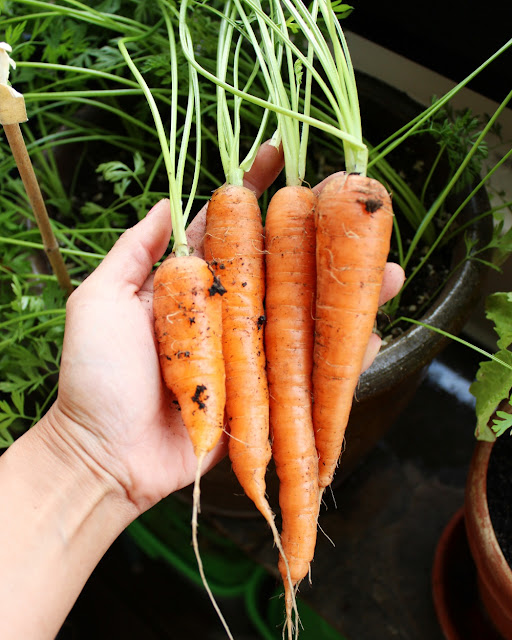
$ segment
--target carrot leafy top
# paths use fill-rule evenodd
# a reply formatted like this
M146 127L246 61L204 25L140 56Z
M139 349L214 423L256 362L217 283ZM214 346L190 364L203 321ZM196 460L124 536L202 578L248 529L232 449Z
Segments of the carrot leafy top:
M242 186L244 174L252 165L266 128L269 112L265 109L260 119L258 129L247 155L241 160L242 119L241 114L244 98L248 97L252 85L259 75L259 66L245 57L243 50L245 35L240 30L237 3L230 0L225 2L222 12L210 5L189 0L182 0L180 8L180 29L181 47L192 68L210 80L214 80L216 85L217 117L217 140L223 170L227 183ZM208 11L220 17L215 73L209 72L197 62L196 53L202 46L193 42L189 27L188 13L191 9Z
M197 43L193 44L187 19L187 12L191 6L201 9L215 11L210 5L194 0L182 0L180 7L180 36L184 54L198 73L215 84L225 93L276 113L278 118L276 144L282 142L285 155L287 184L299 184L303 179L309 126L313 126L343 141L347 162L347 170L365 174L367 161L367 148L362 140L357 93L353 79L353 71L345 41L334 10L329 0L314 0L308 10L300 0L269 0L263 4L260 0L233 0L227 3L222 16L229 26L219 27L226 34L225 43L232 37L235 28L253 48L260 76L264 79L268 93L267 99L251 91L249 82L242 89L235 73L229 83L224 68L218 64L215 74L199 63L195 54ZM310 105L312 79L325 94L336 116L335 123L311 116ZM289 25L298 25L307 43L305 53L290 34ZM315 22L320 14L329 25L331 35L326 39ZM227 51L220 42L224 65L227 60ZM242 46L242 40L238 39L238 47ZM221 128L221 138L225 130Z
M189 67L188 99L183 123L178 128L178 117L180 113L178 106L178 99L180 88L178 84L178 57L174 29L170 15L178 16L174 4L165 0L158 0L167 28L170 49L171 87L170 131L167 137L156 101L144 78L128 52L127 43L146 37L147 34L119 39L118 45L122 54L146 98L152 113L161 148L168 179L174 242L173 252L178 256L189 255L189 248L185 232L187 220L192 206L200 175L201 149L200 91L197 73L193 67ZM187 204L183 208L182 195L189 143L193 126L195 130L195 154L194 171Z

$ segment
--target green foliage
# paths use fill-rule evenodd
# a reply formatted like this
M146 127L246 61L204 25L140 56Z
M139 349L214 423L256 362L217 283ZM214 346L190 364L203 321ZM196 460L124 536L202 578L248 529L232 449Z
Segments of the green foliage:
M145 163L140 153L135 153L134 158L134 168L132 169L122 162L116 160L100 164L96 171L102 174L104 179L114 184L114 192L120 197L124 196L128 188L134 179L143 190L143 186L139 178L145 173Z
M39 420L56 396L58 374L64 327L64 295L54 279L47 280L43 288L30 277L23 280L18 275L4 276L5 268L2 272L2 288L9 281L12 291L12 298L8 309L4 308L0 325L4 337L0 342L0 447L9 446L17 434L21 433Z
M512 353L509 349L512 342L512 325L510 319L512 315L512 292L499 292L489 296L486 305L486 317L493 322L498 338L498 351L491 360L482 362L477 373L475 382L470 386L470 392L476 397L476 414L477 418L476 435L478 439L492 441L497 436L507 430L509 415L504 423L503 415L498 415L490 429L489 422L499 404L504 400L510 397L512 386Z
M493 421L492 427L497 437L503 434L510 429L512 430L512 415L504 411L497 410L496 413L496 417Z
M434 114L429 123L427 130L437 141L440 148L440 152L444 154L452 171L459 167L472 147L476 144L476 151L457 185L458 190L468 185L480 176L484 160L488 157L488 148L485 140L478 143L478 137L482 130L483 126L481 119L473 114L470 109L454 110L449 104Z
M341 0L332 0L331 6L333 11L339 19L345 19L351 14L353 10L353 6L347 4Z

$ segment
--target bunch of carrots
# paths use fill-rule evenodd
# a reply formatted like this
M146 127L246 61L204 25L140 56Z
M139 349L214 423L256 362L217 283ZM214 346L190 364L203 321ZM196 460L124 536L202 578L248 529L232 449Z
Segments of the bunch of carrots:
M344 37L329 0L314 0L308 10L300 0L271 0L270 7L262 7L260 0L227 0L222 13L216 75L197 63L186 19L189 0L181 2L179 16L173 2L159 1L168 25L172 56L176 60L176 45L170 15L179 20L181 47L190 64L190 99L182 136L190 132L193 116L199 114L197 72L217 83L219 144L226 181L212 196L207 208L203 258L189 255L180 198L171 199L175 245L173 255L158 266L154 281L154 317L163 379L177 399L198 460L192 523L194 545L202 578L230 639L232 635L207 586L197 545L197 516L200 500L199 481L205 456L216 446L224 430L229 434L229 456L238 481L269 523L279 552L279 568L284 582L288 639L298 632L299 624L295 600L297 586L309 572L314 553L322 492L331 483L343 446L344 435L366 347L374 325L393 223L390 197L383 185L365 176L367 152L362 138L353 72ZM274 195L266 212L265 227L255 193L243 186L243 173L252 164L270 113L277 115L275 144L283 147L287 185ZM332 176L319 195L303 184L308 130L311 125L334 132L344 144L346 171ZM266 109L256 141L245 160L239 161L241 100L249 99ZM245 42L254 45L256 64L267 83L268 101L250 95L253 73L242 87L236 69ZM310 117L311 80L319 82L336 111L338 127ZM282 531L277 532L273 511L266 498L265 473L272 455L279 478ZM171 193L179 193L186 145L182 140L178 162L165 150ZM287 32L292 19L310 42L305 53L299 50ZM132 64L132 70L146 92L160 133L163 125L143 79ZM315 55L320 60L327 82L314 66ZM226 72L231 54L235 71L229 80ZM316 24L323 18L330 43ZM198 128L196 149L200 148Z

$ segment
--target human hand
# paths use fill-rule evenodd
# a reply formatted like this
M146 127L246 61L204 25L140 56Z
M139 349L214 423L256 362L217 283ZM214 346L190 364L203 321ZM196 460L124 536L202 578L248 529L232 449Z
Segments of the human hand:
M125 494L136 516L170 493L192 483L197 463L189 438L173 398L162 381L153 328L151 267L163 256L170 238L171 226L169 201L162 201L140 222L122 236L100 265L69 298L58 397L48 414L49 436L61 441L97 474L107 478ZM282 168L282 154L265 143L246 179L246 185L260 195L274 180ZM387 265L380 303L396 295L403 282L401 267ZM201 255L205 220L205 207L190 224L187 235L196 255ZM205 470L214 465L226 452L225 436L205 461ZM369 366L381 344L376 336L369 344L365 365Z
M177 406L162 381L153 327L152 295L153 283L152 268L167 249L171 233L170 201L164 200L156 205L146 217L121 237L100 265L75 291L68 300L64 343L61 364L58 397L44 421L45 440L76 456L105 481L110 482L127 496L136 516L170 493L192 483L197 461ZM282 168L282 154L268 144L263 146L251 170L246 177L246 185L260 195L275 179ZM187 235L196 255L201 255L206 206L191 223ZM204 462L205 471L224 455L227 443L225 438Z

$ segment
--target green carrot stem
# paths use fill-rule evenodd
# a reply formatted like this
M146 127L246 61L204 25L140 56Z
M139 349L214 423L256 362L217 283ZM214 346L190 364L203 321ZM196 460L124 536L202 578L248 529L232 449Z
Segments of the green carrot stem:
M186 215L183 209L181 197L185 164L184 160L189 138L193 110L199 119L199 95L198 84L194 80L192 69L189 78L189 99L182 136L180 148L180 156L176 164L176 149L177 115L178 111L176 107L178 85L178 66L174 33L167 11L166 2L159 2L164 14L168 31L171 63L171 126L170 143L167 138L159 110L154 97L145 80L130 56L126 46L127 42L140 39L143 35L136 38L122 38L117 45L145 96L153 117L163 156L169 184L169 191L174 239L173 250L176 256L188 255L189 251L185 228ZM197 130L196 150L200 145L200 126ZM197 185L198 163L196 163L193 185Z

